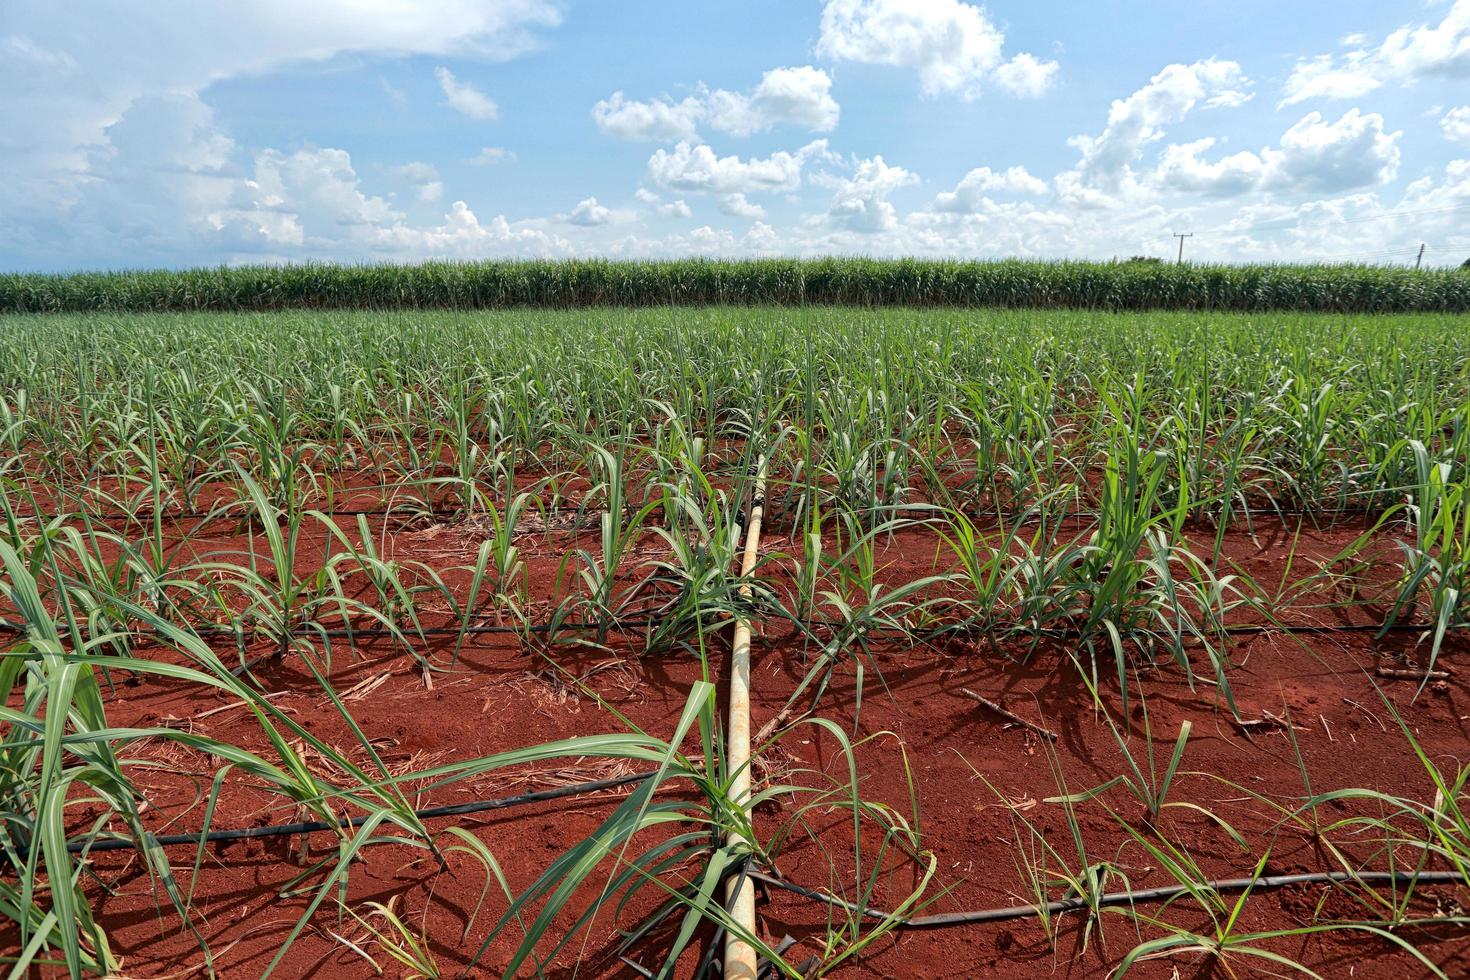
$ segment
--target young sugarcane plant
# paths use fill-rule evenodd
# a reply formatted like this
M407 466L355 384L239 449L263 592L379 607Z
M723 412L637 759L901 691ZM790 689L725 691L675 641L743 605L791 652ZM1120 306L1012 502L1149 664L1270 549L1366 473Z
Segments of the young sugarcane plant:
M575 551L581 565L577 574L586 591L580 600L596 620L598 644L605 644L609 630L627 616L648 576L623 589L618 589L618 576L647 520L661 502L656 498L630 510L626 492L626 447L621 447L617 455L598 445L589 445L589 450L594 468L600 471L600 478L588 498L601 498L599 549L596 553L584 548Z
M750 604L739 596L740 579L735 566L743 538L738 487L734 503L728 491L718 488L690 458L678 483L664 483L660 507L668 526L654 526L651 531L665 542L670 556L649 563L650 616L657 624L648 630L645 647L648 652L666 649L693 630L714 631L726 625L727 615Z
M1056 846L1047 838L1045 828L1025 817L1020 807L966 760L966 764L997 799L1010 816L1016 848L1016 865L1032 905L1037 908L1042 928L1052 949L1056 949L1056 926L1049 905L1055 900L1082 899L1086 920L1082 936L1082 948L1085 952L1095 928L1101 945L1106 948L1101 916L1108 909L1101 901L1111 882L1118 881L1125 890L1130 886L1126 870L1115 862L1095 857L1088 846L1056 748L1049 742L1044 742L1047 758L1060 794L1054 798L1063 808L1063 815L1070 840L1070 848Z
M1165 807L1181 807L1203 812L1202 808L1189 801L1168 802L1168 797L1184 754L1192 729L1192 722L1186 718L1181 723L1171 756L1161 772L1158 765L1147 700L1141 693L1138 699L1142 715L1143 765L1134 753L1129 737L1121 731L1104 705L1098 692L1084 672L1082 678L1092 695L1096 712L1103 718L1128 768L1122 773L1089 790L1047 799L1046 803L1076 805L1098 797L1119 786L1127 789L1144 808L1145 818L1150 825L1156 825Z
M1405 556L1403 576L1393 605L1386 618L1380 637L1397 621L1414 608L1421 591L1428 591L1432 625L1428 664L1421 690L1427 685L1449 628L1465 624L1470 607L1467 591L1470 587L1470 494L1462 476L1456 480L1452 463L1433 460L1424 444L1413 439L1406 444L1413 456L1418 480L1404 509L1414 540L1398 543Z

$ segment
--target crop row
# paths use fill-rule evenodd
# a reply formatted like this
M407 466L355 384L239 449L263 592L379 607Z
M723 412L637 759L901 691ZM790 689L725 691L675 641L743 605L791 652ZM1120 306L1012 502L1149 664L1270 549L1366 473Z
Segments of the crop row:
M849 678L858 697L883 644L965 643L1079 675L1126 768L1094 787L1068 790L1056 757L1057 793L1033 812L995 790L1013 825L1023 889L1055 945L1051 901L1074 902L1087 938L1110 915L1126 915L1139 943L1120 964L1196 949L1229 964L1278 956L1281 935L1241 927L1241 903L1213 884L1166 815L1202 813L1207 832L1262 874L1277 834L1301 834L1342 881L1353 914L1287 931L1366 930L1432 973L1438 969L1410 943L1421 871L1470 882L1469 770L1430 758L1388 702L1434 800L1339 787L1283 801L1234 783L1226 793L1267 812L1271 830L1252 834L1178 788L1225 778L1183 770L1191 726L1156 745L1145 705L1160 671L1189 681L1203 702L1243 726L1232 692L1241 675L1232 630L1309 620L1421 631L1410 673L1422 688L1444 672L1450 633L1470 626L1470 361L1459 317L727 309L100 316L0 318L0 631L0 860L0 914L16 937L15 968L106 974L122 970L97 914L99 843L127 838L170 923L194 936L205 972L219 972L193 897L208 851L168 851L153 835L181 814L156 812L141 774L161 744L193 766L201 830L228 794L259 793L335 836L288 888L303 906L266 972L330 909L349 948L433 976L436 946L406 914L350 899L364 850L389 846L482 876L481 900L458 926L461 962L516 973L539 972L607 906L651 908L626 934L628 943L662 936L665 973L714 926L734 927L715 897L728 874L771 868L794 839L819 837L860 905L898 859L912 870L882 918L833 907L819 967L830 972L933 899L937 859L925 846L911 784L908 805L865 796L858 738L822 715ZM790 723L758 738L757 759L773 762L790 731L818 733L838 747L834 765L757 781L758 821L733 793L712 685L697 680L670 732L647 734L619 715L614 731L418 766L390 767L332 678L368 635L382 636L428 683L458 671L475 631L504 629L554 662L563 640L696 660L709 678L714 634L735 612L757 616L797 638ZM418 799L511 767L586 759L624 761L656 771L524 887L509 885L494 851L520 841L425 825ZM1254 581L1228 558L1223 536L1263 507L1366 512L1334 553L1302 557L1287 543L1279 581ZM175 724L128 725L113 699L130 677L237 707L249 732L227 740ZM406 511L447 507L469 546L463 557L420 555L396 524L324 514L343 498ZM1131 862L1098 853L1088 840L1100 821L1117 826L1180 893L1156 915L1107 900ZM770 529L752 578L734 570L756 460L770 474ZM289 660L342 738L277 705L260 680ZM803 975L758 936L747 937L785 976ZM895 542L910 542L905 572L885 568Z
M1111 310L1196 310L1390 312L1470 310L1470 276L1451 270L1425 271L1362 265L1179 265L1156 262L998 261L832 258L807 260L533 261L430 262L413 265L295 265L93 273L0 275L0 312L35 313L102 311L126 312L264 310L344 308L395 309L618 306L623 307L734 304L1076 308Z
M1459 471L1470 450L1470 366L1459 320L1434 316L1377 319L1294 316L1149 315L731 310L664 312L219 316L0 320L0 338L11 355L0 368L0 471L19 512L181 512L241 500L241 471L277 500L330 508L341 497L404 508L457 507L469 513L513 496L519 483L543 479L553 508L585 490L590 448L635 443L653 449L652 461L690 453L703 470L732 455L768 457L776 498L805 498L856 511L930 502L975 512L1025 509L1044 496L1065 495L1078 510L1096 510L1105 461L1140 452L1160 458L1159 497L1195 517L1226 518L1248 508L1375 512L1397 504L1418 478L1408 441ZM631 469L629 494L658 483L659 473Z

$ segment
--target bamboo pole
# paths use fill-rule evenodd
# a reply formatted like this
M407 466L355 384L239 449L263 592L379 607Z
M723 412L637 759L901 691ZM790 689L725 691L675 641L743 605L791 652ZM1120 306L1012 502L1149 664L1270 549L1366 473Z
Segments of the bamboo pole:
M726 742L728 766L734 774L729 795L749 817L751 789L750 668L751 627L748 617L737 615L734 626L729 695L729 720ZM758 554L765 498L766 464L763 456L758 463L756 480L748 518L741 571L742 579L752 574ZM747 875L733 875L726 882L726 903L734 924L746 935L755 935L755 885ZM723 980L757 980L758 962L755 949L730 928L726 933ZM742 598L750 596L749 584L742 584L738 589Z

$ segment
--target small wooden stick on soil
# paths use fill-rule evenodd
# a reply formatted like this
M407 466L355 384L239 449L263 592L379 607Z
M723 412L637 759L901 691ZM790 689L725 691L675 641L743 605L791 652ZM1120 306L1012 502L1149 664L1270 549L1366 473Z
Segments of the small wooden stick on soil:
M1423 681L1428 680L1445 680L1452 676L1452 672L1446 669L1407 669L1384 667L1380 666L1376 670L1377 676L1386 678Z
M778 730L785 726L793 714L793 706L788 705L764 724L753 739L753 744L758 746L762 745Z
M965 688L961 688L961 693L1009 721L1045 738L1055 742L1059 737L1056 733L1021 717L1010 711L999 704Z
M1286 730L1291 727L1298 731L1306 731L1303 727L1290 725L1286 719L1267 710L1262 712L1262 717L1254 719L1232 719L1233 723L1244 733L1248 736L1251 731L1261 729L1275 729Z

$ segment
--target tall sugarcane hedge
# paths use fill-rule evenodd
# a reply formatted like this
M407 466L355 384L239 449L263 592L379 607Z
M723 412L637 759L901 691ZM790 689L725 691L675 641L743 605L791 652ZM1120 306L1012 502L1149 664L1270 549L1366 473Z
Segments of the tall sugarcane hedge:
M312 264L56 274L18 273L0 275L0 313L69 312L260 311L307 308L434 309L742 304L995 307L1358 312L1470 312L1470 275L1461 270L1426 270L1364 265L1178 265L1139 262L1003 261L828 258L800 259L621 261L490 261L357 265Z

